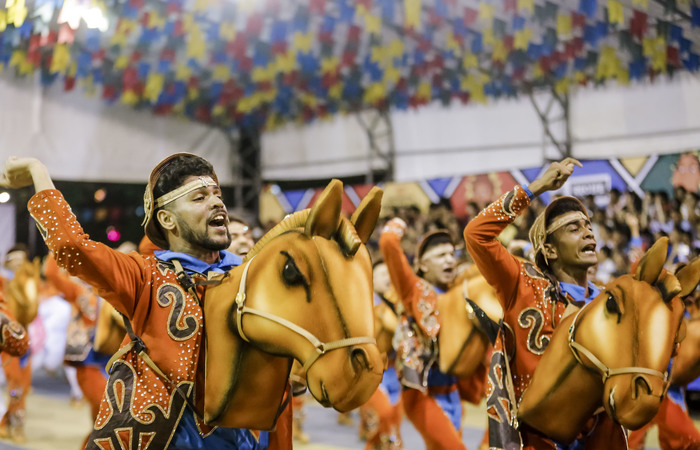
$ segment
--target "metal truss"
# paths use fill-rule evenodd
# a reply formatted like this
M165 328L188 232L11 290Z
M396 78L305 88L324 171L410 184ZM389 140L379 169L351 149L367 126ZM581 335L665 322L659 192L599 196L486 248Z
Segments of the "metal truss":
M570 122L570 103L569 94L558 94L552 84L545 89L534 91L530 90L528 95L533 106L540 119L543 131L543 136L542 145L544 157L550 161L563 159L572 155L572 146Z
M369 150L367 156L367 167L365 177L365 184L373 184L378 181L393 181L395 177L395 145L392 125L388 110L384 109L368 109L358 112L356 115L358 121L364 130L367 136L369 145Z

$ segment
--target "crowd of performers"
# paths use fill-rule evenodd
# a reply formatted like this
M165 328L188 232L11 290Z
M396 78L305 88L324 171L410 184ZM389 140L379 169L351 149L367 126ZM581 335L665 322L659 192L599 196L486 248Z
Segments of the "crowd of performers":
M463 225L442 205L435 205L427 215L418 214L415 208L399 208L382 220L368 244L373 266L375 340L387 361L380 386L360 409L360 434L369 449L403 448L400 428L404 417L414 425L428 449L465 449L461 433L464 401L486 405L488 425L480 448L625 448L642 449L646 430L656 424L662 449L700 449L700 435L688 414L681 380L670 386L657 415L645 428L629 433L602 411L597 411L573 443L561 443L524 423L516 428L508 405L518 404L555 329L570 307L581 307L598 295L606 282L633 269L646 248L663 236L669 236L668 269L688 263L700 253L700 206L697 194L678 187L673 196L648 193L643 200L630 193L613 192L603 205L592 198L558 197L545 206L538 196L561 188L579 163L570 158L554 163L530 185L518 185L489 205L471 204L472 217ZM198 413L203 372L203 317L201 298L213 274L229 272L254 248L253 234L245 221L228 215L213 167L200 157L179 153L163 160L151 173L145 194L145 237L138 248L111 249L88 238L42 164L33 158L9 158L0 177L0 184L14 189L32 184L37 191L27 205L51 253L41 265L20 244L8 252L0 293L0 340L3 364L10 396L7 412L0 423L0 436L21 443L25 440L25 400L32 379L27 328L40 308L39 299L60 295L72 306L65 348L66 373L89 404L94 427L86 432L84 448L229 448L291 448L293 438L305 442L303 397L288 391L273 432L209 426ZM469 311L469 323L489 345L466 370L455 369L458 363L443 360L450 351L440 340L450 339L447 308L440 305L451 295ZM175 322L157 294L165 285L180 286L183 299L171 298L184 322ZM700 331L694 328L700 312L693 293L685 298L688 336L700 340ZM291 380L304 377L292 368Z

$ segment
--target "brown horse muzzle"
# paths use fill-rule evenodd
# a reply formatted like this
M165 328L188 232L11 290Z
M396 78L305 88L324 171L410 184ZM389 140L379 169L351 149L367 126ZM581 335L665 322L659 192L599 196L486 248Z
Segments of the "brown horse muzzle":
M616 421L626 428L632 430L639 429L653 419L657 413L664 396L666 383L661 378L640 374L628 374L609 379L605 386L603 404L608 414Z
M307 372L307 381L309 390L316 400L326 407L332 407L341 412L349 411L365 403L376 390L382 378L384 365L384 360L375 344L363 344L347 348L334 350L321 356Z

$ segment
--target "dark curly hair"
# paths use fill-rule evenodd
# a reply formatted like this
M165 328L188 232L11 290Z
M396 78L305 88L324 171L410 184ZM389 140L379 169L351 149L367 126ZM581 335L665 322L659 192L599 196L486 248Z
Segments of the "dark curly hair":
M188 177L193 176L214 176L214 170L212 165L204 159L195 155L180 155L168 162L166 166L162 169L153 189L153 196L155 200L163 195L181 186Z

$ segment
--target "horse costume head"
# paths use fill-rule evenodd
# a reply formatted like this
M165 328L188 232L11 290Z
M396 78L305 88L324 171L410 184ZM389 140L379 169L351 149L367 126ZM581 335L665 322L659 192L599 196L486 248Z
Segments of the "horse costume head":
M236 269L218 286L206 289L204 309L207 332L204 419L211 424L259 429L270 429L277 418L293 358L302 363L309 391L322 405L342 411L348 411L364 403L375 390L381 380L384 364L374 340L372 282L372 269L369 254L364 245L374 229L380 208L381 190L376 188L369 193L349 220L341 216L342 183L334 179L323 192L312 209L298 212L286 218L259 241L247 256L242 267Z
M575 313L565 318L557 327L547 348L534 373L530 384L523 395L518 413L519 418L541 432L563 443L569 442L581 431L583 424L602 405L611 418L628 429L638 429L654 417L666 392L669 383L667 369L670 360L684 334L682 323L684 307L680 297L694 290L700 279L700 260L696 260L675 275L663 269L667 254L668 240L664 238L656 242L641 259L634 275L624 275L608 283L598 296Z
M20 263L14 274L14 278L7 284L6 294L6 298L10 312L20 324L26 328L36 317L38 312L40 276L40 261L36 257L33 262L26 260Z

